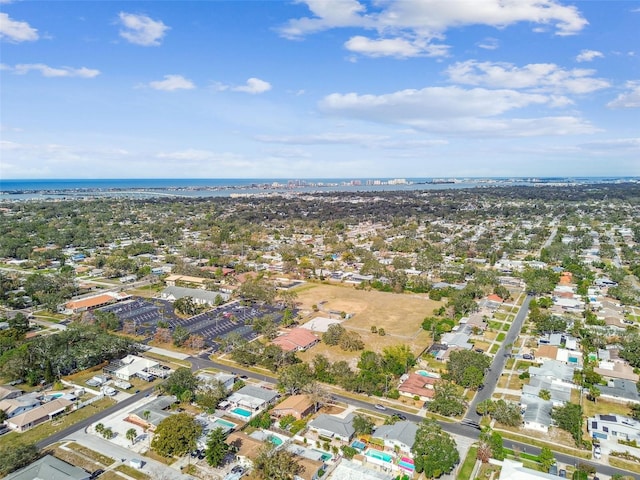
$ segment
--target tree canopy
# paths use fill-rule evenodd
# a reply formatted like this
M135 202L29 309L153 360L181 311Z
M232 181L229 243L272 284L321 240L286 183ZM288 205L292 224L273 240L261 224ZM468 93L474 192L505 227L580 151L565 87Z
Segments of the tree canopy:
M197 422L193 416L187 413L176 413L162 420L156 428L151 447L159 454L165 457L176 456L181 456L196 449L197 444L197 440L202 432L202 426Z
M451 472L460 459L456 444L450 435L442 430L440 426L433 420L429 419L425 419L419 425L412 451L414 458L416 472L421 473L423 472L427 478L437 478L444 474Z

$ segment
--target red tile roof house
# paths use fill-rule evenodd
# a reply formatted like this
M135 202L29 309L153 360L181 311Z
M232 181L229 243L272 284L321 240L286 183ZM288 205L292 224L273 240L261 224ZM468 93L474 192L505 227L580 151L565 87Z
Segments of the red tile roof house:
M439 379L431 377L426 377L412 372L408 377L398 388L399 393L405 396L412 397L418 396L423 401L429 401L433 399L435 392L433 386Z
M281 347L283 351L304 351L310 348L319 342L319 338L317 337L310 331L302 328L295 328L274 339L272 343Z

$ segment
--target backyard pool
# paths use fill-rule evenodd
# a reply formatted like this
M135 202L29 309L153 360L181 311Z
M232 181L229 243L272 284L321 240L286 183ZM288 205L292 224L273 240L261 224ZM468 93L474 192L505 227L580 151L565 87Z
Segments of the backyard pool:
M332 455L326 452L319 450L315 450L314 448L314 451L320 453L320 459L324 462L326 462L332 459Z
M242 408L238 407L237 407L233 409L229 412L245 419L251 418L252 412Z
M354 440L351 445L351 447L356 449L360 451L364 450L366 446L365 443L362 442L357 440Z
M417 370L416 373L424 377L436 378L440 378L440 375L436 373L429 372L425 370Z
M269 437L269 441L274 445L277 447L278 446L282 445L283 441L282 439L277 436L273 435Z
M385 463L391 463L393 458L390 454L373 449L370 449L365 452L365 455L373 459L384 462Z
M413 472L415 469L414 461L411 459L406 457L402 457L398 462L398 466L406 470Z
M224 430L231 430L235 428L236 426L237 425L233 423L219 418L215 418L215 420L211 423L216 427L220 427Z

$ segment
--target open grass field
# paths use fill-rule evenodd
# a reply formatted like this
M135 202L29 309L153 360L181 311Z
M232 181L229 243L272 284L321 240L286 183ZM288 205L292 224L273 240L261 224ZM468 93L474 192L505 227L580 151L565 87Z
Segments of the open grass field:
M419 353L430 344L430 334L421 328L421 323L426 316L432 315L434 309L438 308L443 303L430 300L422 296L386 293L386 292L356 290L352 287L321 284L314 284L298 291L298 301L303 309L311 310L312 305L321 305L321 309L316 316L330 316L329 311L345 312L354 316L341 323L346 329L359 332L368 350L381 351L384 347L401 343L408 345L414 353ZM317 353L329 354L334 361L336 354L340 355L341 350L335 346L324 352L320 352L327 346L320 344L307 352L312 358ZM371 333L371 326L385 329L386 336ZM353 358L353 353L345 352L344 357Z

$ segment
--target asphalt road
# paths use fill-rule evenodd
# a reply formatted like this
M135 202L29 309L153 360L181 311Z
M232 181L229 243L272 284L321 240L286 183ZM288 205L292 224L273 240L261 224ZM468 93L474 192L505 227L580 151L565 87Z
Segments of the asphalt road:
M527 295L511 326L493 359L493 360L485 376L484 384L484 388L478 391L475 396L469 407L466 415L462 421L472 423L480 423L480 416L476 411L477 404L487 399L491 398L504 368L506 361L506 345L513 345L521 330L529 308L529 304L533 296Z

